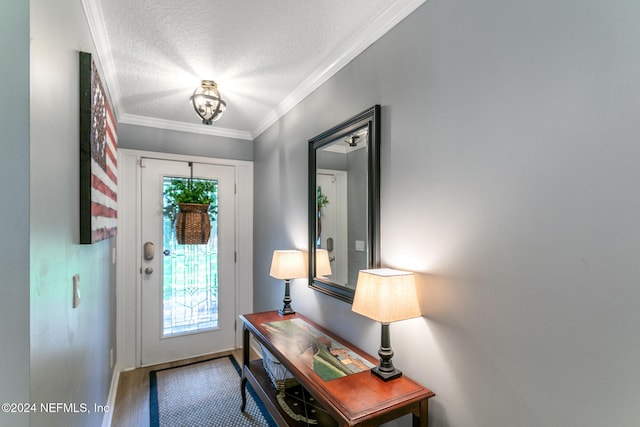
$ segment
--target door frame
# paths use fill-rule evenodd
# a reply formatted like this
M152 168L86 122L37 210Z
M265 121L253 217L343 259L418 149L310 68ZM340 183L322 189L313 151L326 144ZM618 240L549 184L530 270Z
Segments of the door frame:
M141 181L140 158L150 158L231 166L235 168L236 195L235 200L236 217L234 234L236 258L235 269L235 309L236 315L235 348L242 347L242 328L238 326L237 315L253 312L253 161L223 159L125 149L118 149L118 230L117 243L112 256L116 261L116 366L119 370L141 367L141 296L142 292L141 259L142 248L141 231Z
M334 218L337 236L343 236L343 240L337 245L333 255L336 257L335 266L337 267L333 271L337 272L338 258L343 264L349 257L349 240L347 218L348 218L347 211L348 201L347 186L348 172L339 170L327 169L317 169L316 175L334 176L337 201L328 205L334 209ZM331 280L335 282L348 284L348 261L346 264L340 266L340 271L344 276L343 278L334 273ZM316 186L320 180L316 177ZM333 256L330 252L329 257Z

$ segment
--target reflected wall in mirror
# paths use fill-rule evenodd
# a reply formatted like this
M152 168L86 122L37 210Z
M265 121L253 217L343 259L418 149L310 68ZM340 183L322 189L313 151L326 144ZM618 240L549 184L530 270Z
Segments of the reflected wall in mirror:
M363 269L380 267L379 236L380 106L376 105L309 140L309 271L310 287L327 294L351 303L354 295L358 272ZM321 258L328 256L330 270L318 267L325 264Z

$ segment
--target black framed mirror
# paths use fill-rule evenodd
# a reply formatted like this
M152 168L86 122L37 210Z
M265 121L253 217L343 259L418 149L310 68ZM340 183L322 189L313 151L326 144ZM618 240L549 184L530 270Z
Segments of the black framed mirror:
M363 269L380 267L379 228L380 178L380 106L375 105L309 140L309 193L309 286L316 290L351 303L354 296L358 272Z

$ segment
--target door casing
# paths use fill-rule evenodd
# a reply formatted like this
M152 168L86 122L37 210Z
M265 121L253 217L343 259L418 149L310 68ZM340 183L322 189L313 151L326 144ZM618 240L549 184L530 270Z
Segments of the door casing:
M253 312L253 162L249 161L190 156L125 149L118 149L118 232L116 248L111 257L116 260L116 329L117 335L116 368L120 370L142 366L140 345L141 323L140 303L141 299L141 261L142 245L141 241L140 206L141 183L139 162L141 157L234 166L236 177L236 222L235 236L236 258L235 268L236 272L235 297L236 313L240 314ZM235 334L235 345L238 349L242 344L242 331L238 325Z

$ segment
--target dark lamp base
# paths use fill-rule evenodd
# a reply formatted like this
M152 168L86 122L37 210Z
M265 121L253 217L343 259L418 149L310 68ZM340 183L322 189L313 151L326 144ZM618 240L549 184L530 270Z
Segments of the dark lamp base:
M290 279L286 279L285 282L285 295L283 301L283 306L284 307L279 310L280 315L286 315L295 314L295 311L292 309L291 304L292 300L290 296Z
M379 378L386 382L398 378L402 376L402 372L394 367L392 360L393 352L390 342L389 323L381 322L381 345L378 352L379 357L380 357L378 366L371 369L371 372Z
M391 380L396 379L402 376L402 372L400 370L396 369L393 370L389 372L390 371L383 371L378 368L380 367L376 367L371 369L371 372L376 376L386 382Z
M279 310L279 314L282 315L286 315L295 314L295 311L289 306L290 307L285 307Z

